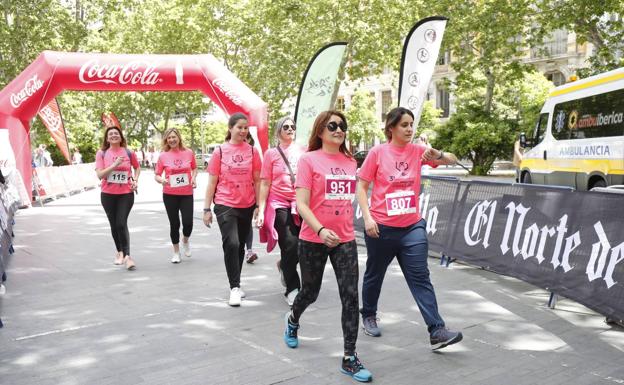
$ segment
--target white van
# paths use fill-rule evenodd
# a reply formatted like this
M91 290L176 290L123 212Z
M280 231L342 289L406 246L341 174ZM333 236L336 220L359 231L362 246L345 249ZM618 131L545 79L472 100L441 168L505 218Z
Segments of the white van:
M569 186L581 190L589 190L595 187L604 187L617 184L624 184L624 68L612 71L563 85L554 89L549 96L542 109L532 137L523 140L525 149L523 159L520 165L520 181L524 183Z

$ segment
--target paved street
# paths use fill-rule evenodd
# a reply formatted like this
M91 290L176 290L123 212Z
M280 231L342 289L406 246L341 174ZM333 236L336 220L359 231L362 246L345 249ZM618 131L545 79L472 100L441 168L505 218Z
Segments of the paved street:
M0 331L0 384L298 384L351 384L356 382L338 371L342 347L339 297L331 265L327 266L319 300L302 315L299 349L287 349L282 340L284 314L287 310L275 265L278 253L261 252L257 263L243 266L242 287L248 295L239 309L226 306L228 290L218 227L206 228L201 221L206 174L202 172L195 198L195 226L191 241L194 255L176 266L170 263L169 231L159 186L153 181L153 174L144 171L130 221L132 254L139 266L133 273L113 265L114 245L96 189L18 212L16 220L16 251L9 263L7 293L0 300L0 314L5 325ZM554 311L546 307L548 292L516 280L462 264L440 267L437 259L429 260L441 312L450 328L463 330L465 341L434 354L430 350L426 328L396 263L390 266L380 300L380 322L384 335L378 339L359 334L358 353L378 384L624 384L624 330L605 324L603 317L574 302L561 300ZM366 251L360 248L360 275L363 275Z

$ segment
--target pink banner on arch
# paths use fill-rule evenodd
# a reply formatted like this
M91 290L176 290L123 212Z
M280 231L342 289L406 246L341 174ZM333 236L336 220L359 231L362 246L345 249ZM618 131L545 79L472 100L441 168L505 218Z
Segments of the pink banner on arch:
M57 146L64 156L69 164L71 164L71 159L67 137L60 109L56 99L52 99L49 103L38 112L39 117L48 130L55 141Z

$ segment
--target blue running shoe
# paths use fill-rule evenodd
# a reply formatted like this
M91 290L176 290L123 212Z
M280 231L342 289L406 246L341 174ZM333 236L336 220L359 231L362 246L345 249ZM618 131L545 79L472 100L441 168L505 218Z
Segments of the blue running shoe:
M370 371L366 369L357 356L358 355L354 355L349 357L343 357L341 366L340 370L341 372L350 376L357 381L362 382L370 382L372 379L372 375Z
M290 312L287 312L285 316L285 324L286 326L283 338L287 346L291 348L296 348L298 345L298 338L297 333L299 326L292 324L289 320Z
M437 350L456 343L459 342L464 338L461 332L455 332L451 331L444 327L442 327L433 331L430 336L430 342L432 350Z

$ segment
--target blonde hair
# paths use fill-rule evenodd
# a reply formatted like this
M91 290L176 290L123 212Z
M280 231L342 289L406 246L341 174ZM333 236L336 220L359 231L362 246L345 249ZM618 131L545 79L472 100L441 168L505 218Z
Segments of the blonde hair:
M178 148L181 150L185 150L186 149L183 143L182 137L180 133L177 129L177 128L174 127L172 128L167 129L163 135L162 142L162 151L167 151L171 150L171 148L168 143L167 140L168 136L172 133L175 133L179 140Z

